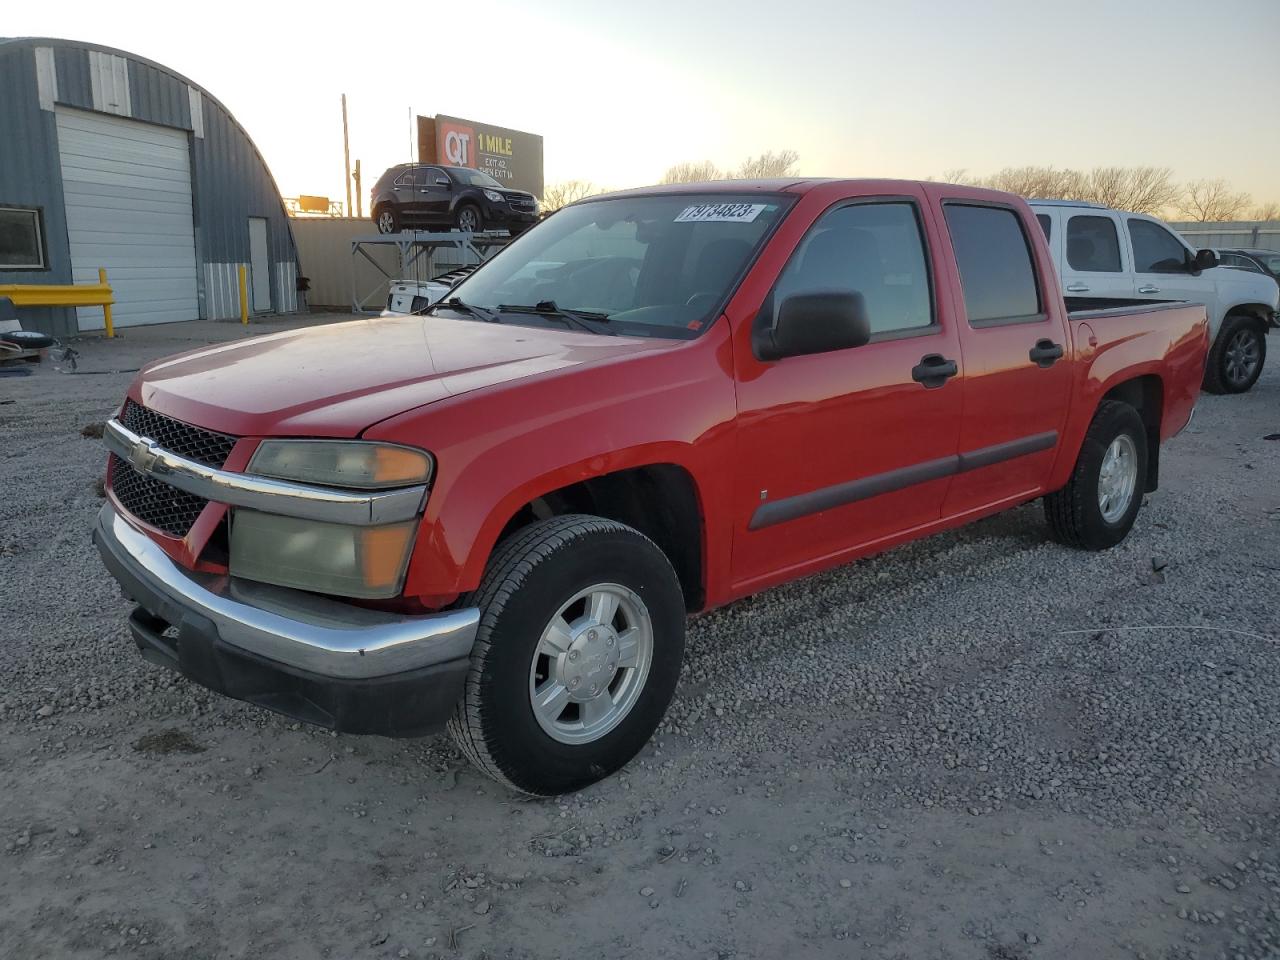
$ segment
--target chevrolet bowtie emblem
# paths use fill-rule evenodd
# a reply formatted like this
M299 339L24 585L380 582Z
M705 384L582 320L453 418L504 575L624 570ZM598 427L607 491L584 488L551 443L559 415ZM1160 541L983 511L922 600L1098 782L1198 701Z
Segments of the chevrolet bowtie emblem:
M143 473L150 473L159 457L158 447L153 440L141 439L133 444L129 454L129 460L136 469Z

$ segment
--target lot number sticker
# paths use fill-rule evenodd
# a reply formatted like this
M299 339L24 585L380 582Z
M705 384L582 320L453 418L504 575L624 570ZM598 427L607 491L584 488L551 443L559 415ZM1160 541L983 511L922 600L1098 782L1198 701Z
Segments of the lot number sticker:
M766 209L767 204L733 203L708 204L688 206L675 218L674 222L753 222L760 213Z

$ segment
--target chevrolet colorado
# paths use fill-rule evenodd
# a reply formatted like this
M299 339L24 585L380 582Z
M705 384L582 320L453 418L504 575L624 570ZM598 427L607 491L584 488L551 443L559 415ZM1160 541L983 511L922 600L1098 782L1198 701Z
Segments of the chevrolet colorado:
M1045 237L1027 203L1009 194L953 185L896 181L776 180L662 187L598 196L566 208L520 237L419 316L387 317L289 332L200 349L144 367L106 428L109 494L93 532L107 567L137 604L129 625L143 656L224 694L341 731L404 737L447 728L470 759L503 784L540 796L575 790L618 769L640 750L660 722L680 677L686 615L1042 497L1050 536L1076 548L1103 549L1123 540L1158 476L1160 446L1189 422L1203 374L1209 332L1204 306L1106 299L1064 304Z

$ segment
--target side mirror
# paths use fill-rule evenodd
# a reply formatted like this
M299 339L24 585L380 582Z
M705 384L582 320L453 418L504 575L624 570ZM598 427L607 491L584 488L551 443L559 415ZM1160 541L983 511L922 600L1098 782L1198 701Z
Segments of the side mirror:
M436 177L435 183L438 185L447 187L450 186L450 180L446 177Z
M1214 268L1220 265L1220 259L1214 250L1210 249L1199 249L1191 260L1191 272L1196 275L1205 270Z
M792 295L785 298L777 308L776 318L771 328L767 326L758 327L753 337L754 352L759 360L771 361L793 356L823 353L866 345L871 334L864 296L856 291L825 291Z

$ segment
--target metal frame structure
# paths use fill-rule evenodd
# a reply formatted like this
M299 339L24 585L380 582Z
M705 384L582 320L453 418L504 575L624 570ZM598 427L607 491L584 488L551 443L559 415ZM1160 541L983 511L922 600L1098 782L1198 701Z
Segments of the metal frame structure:
M428 258L426 268L428 273L432 273L434 254L441 249L455 249L466 257L474 257L476 263L483 263L499 248L509 242L511 238L506 232L488 231L471 233L455 231L431 232L405 230L398 233L356 237L351 239L351 266L352 312L370 314L379 312L386 299L388 284L399 280L410 279L409 272L418 266L424 255ZM357 284L356 269L357 257L362 257L386 279L361 297ZM398 274L393 276L369 254L369 247L395 246L398 253ZM369 301L376 295L380 298L376 308L370 308Z

